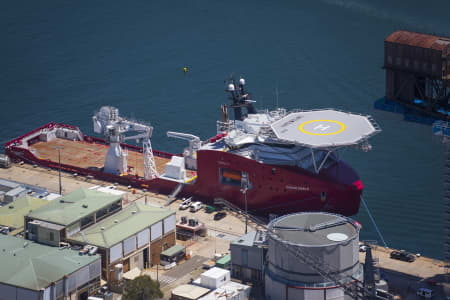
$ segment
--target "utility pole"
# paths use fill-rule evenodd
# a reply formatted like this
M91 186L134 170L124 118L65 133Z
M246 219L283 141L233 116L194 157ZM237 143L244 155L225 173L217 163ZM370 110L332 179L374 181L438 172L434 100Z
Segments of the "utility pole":
M247 200L247 196L246 198L248 187L248 180L247 173L243 173L242 176L241 187L240 191L244 194L245 212L245 234L247 234L248 228L248 215Z
M61 174L61 160L60 151L65 148L62 146L58 146L54 148L57 150L58 150L58 154L59 170L59 194L62 195L62 191Z

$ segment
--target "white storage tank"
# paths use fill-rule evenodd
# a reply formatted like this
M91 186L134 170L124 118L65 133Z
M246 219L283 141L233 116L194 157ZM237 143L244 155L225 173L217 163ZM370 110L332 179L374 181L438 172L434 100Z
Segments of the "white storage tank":
M327 299L340 300L349 299L340 288L322 276L307 264L293 254L292 249L314 258L318 262L323 262L330 267L333 273L342 279L351 277L361 279L363 274L362 267L359 263L359 225L349 218L334 214L319 212L309 212L307 213L299 213L282 216L270 222L268 226L272 231L267 233L268 243L268 258L265 279L265 288L266 298L273 300L296 299Z

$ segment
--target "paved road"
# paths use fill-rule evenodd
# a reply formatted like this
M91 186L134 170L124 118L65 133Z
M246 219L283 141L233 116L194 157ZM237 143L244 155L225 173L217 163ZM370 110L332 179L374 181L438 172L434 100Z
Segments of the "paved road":
M199 267L201 267L203 263L204 262L208 260L208 258L201 256L195 255L197 256L194 256L190 259L178 265L172 269L168 270L164 275L165 276L176 278L180 278L190 273Z

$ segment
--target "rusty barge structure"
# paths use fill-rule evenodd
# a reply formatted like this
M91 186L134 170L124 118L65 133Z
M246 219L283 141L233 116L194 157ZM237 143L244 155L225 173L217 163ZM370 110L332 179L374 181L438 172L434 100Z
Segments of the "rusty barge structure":
M450 92L450 38L405 31L396 31L388 36L384 42L384 68L386 72L386 94L384 100L375 104L375 108L396 112L405 113L405 119L408 119L406 114L410 113L430 119L430 123L434 120L448 120L450 110L449 106Z

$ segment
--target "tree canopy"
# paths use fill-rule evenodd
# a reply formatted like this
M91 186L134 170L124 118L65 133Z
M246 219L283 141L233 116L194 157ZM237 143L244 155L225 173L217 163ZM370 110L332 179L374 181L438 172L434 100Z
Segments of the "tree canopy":
M160 289L160 285L158 281L153 280L147 275L139 276L132 280L127 282L125 286L123 296L123 300L153 300L158 299L163 297L163 293Z

